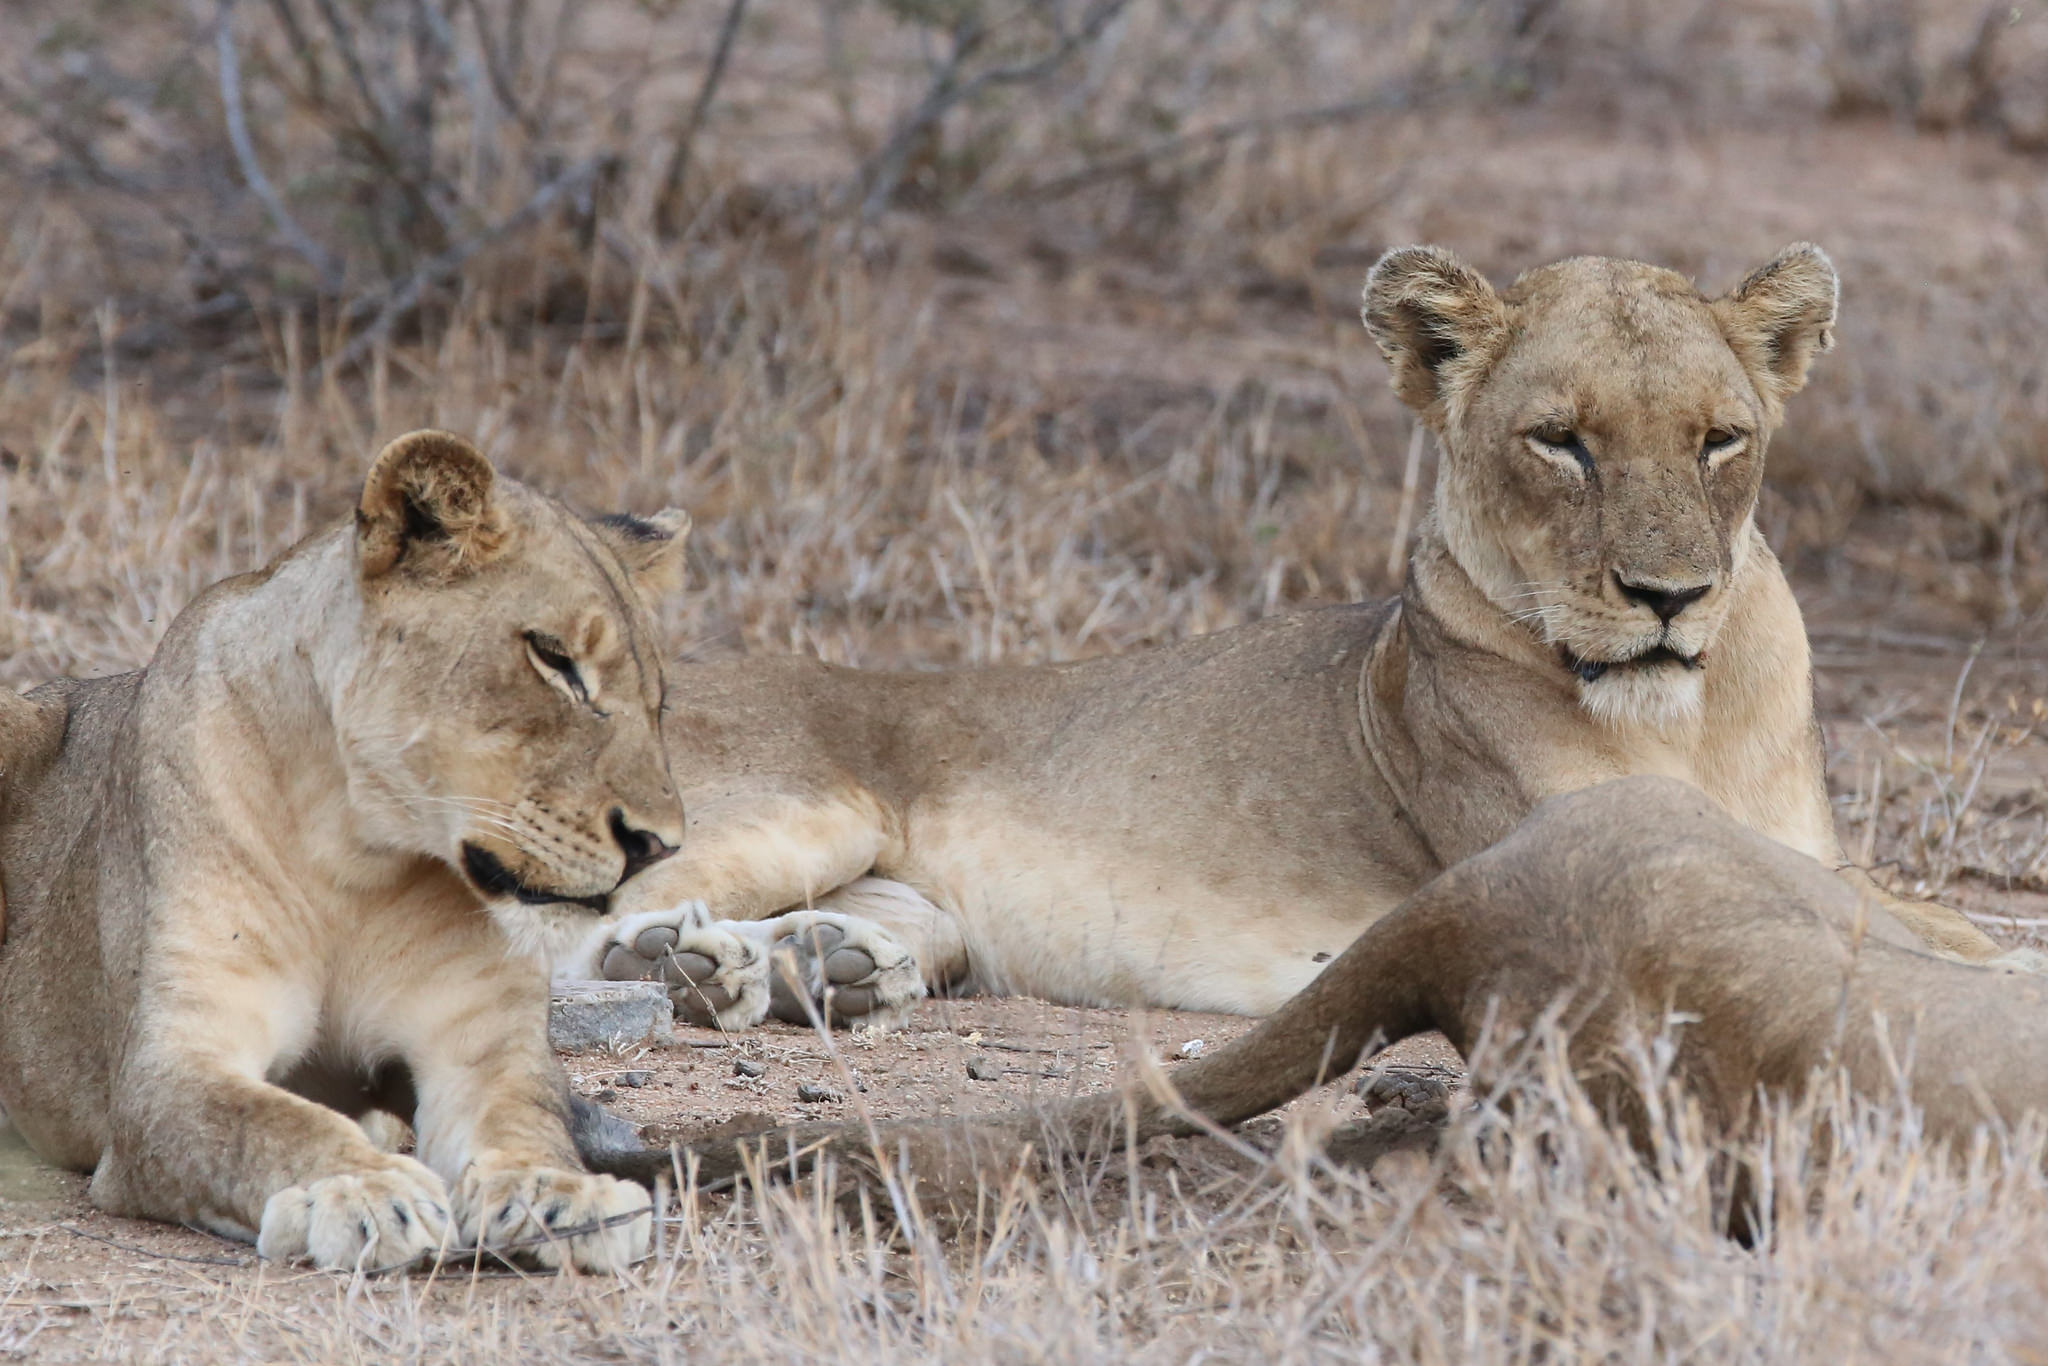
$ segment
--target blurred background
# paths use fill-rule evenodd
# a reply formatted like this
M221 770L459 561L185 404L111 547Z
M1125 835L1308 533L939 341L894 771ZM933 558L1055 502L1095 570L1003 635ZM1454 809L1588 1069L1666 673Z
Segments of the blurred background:
M430 422L475 434L504 468L593 510L684 504L697 516L691 591L666 611L683 657L777 649L884 667L1062 659L1210 630L1283 607L1392 592L1433 469L1355 316L1364 270L1389 245L1439 242L1502 282L1567 253L1624 254L1676 267L1719 291L1793 239L1823 243L1844 272L1841 338L1773 447L1763 520L1806 601L1850 845L1938 887L1974 870L2010 889L2042 873L2038 720L2048 512L2048 9L2042 0L1352 0L69 0L12 0L0 28L0 672L9 683L135 667L188 597L346 510L369 452L396 431Z

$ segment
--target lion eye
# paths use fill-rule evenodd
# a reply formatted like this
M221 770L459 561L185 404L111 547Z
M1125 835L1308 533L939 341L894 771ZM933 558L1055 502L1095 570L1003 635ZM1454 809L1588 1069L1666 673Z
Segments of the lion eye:
M1732 429L1712 428L1703 436L1700 457L1703 462L1710 464L1733 455L1742 445L1746 438L1744 433Z
M528 631L524 637L530 656L540 668L557 676L575 699L587 705L590 699L586 684L572 657L567 653L558 639L537 631Z
M1575 462L1580 471L1589 474L1593 472L1595 462L1580 436L1574 429L1560 425L1537 427L1525 434L1525 439L1546 459L1558 461L1568 458Z

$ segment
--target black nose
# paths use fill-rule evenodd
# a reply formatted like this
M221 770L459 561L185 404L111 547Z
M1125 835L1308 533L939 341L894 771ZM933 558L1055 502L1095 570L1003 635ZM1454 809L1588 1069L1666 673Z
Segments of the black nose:
M676 852L676 847L667 843L654 833L632 827L627 821L621 808L613 808L609 815L608 825L613 837L625 855L625 864L620 881L625 881L643 869L668 857Z
M1676 589L1633 583L1616 571L1615 581L1622 594L1630 600L1648 606L1664 623L1669 623L1687 607L1707 594L1713 586L1711 582Z

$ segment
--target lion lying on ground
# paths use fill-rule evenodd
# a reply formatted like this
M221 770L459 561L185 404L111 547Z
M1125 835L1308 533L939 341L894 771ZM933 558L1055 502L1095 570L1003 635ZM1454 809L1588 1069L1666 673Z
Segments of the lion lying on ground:
M507 950L532 917L601 915L622 882L681 843L683 818L660 739L661 659L640 591L675 579L686 518L586 520L504 478L459 437L421 431L391 442L370 469L354 520L305 540L264 570L213 586L179 616L144 672L0 694L0 858L8 912L0 955L0 1108L42 1156L92 1174L90 1198L108 1212L187 1222L330 1267L404 1265L452 1240L553 1265L614 1266L645 1252L651 1229L646 1191L584 1170L571 1140L568 1087L546 1038L542 968ZM399 1108L417 1127L419 1160L382 1151L335 1108Z
M1290 614L1172 646L1068 665L926 674L866 673L788 657L673 668L677 707L666 734L690 817L684 851L628 888L619 923L597 927L557 959L566 976L666 977L683 1012L738 1028L773 1012L799 1021L829 987L837 1015L890 1021L930 988L973 986L1070 1002L1267 1014L1309 983L1358 933L1432 876L1503 838L1541 799L1633 773L1691 781L1740 822L1807 856L1840 866L1812 706L1808 649L1795 599L1753 519L1767 440L1832 333L1838 281L1825 254L1801 244L1713 300L1676 273L1632 262L1577 258L1528 273L1503 294L1441 250L1414 247L1389 253L1368 277L1363 313L1403 399L1441 440L1441 476L1401 600ZM1893 903L1892 914L1936 950L1968 960L1993 957L1993 941L1945 907ZM803 991L769 983L764 941L790 944Z
M1738 1137L1763 1103L1798 1096L1842 1066L1856 1094L1886 1100L1901 1091L1922 1110L1929 1139L1957 1141L1988 1120L2008 1124L2048 1108L2048 980L1935 956L1878 898L1729 816L1695 787L1667 779L1635 776L1544 801L1506 840L1444 872L1368 928L1309 987L1228 1047L1163 1073L1164 1084L1129 1086L1034 1113L954 1123L801 1127L779 1132L769 1155L838 1153L863 1169L872 1159L960 1189L962 1165L1000 1179L1033 1140L1125 1143L1241 1122L1348 1072L1369 1049L1434 1029L1477 1063L1512 1055L1512 1048L1472 1051L1484 1031L1511 1045L1554 1017L1567 1032L1570 1064L1603 1115L1648 1146L1641 1071L1627 1063L1634 1046L1675 1030L1671 1080L1695 1097L1712 1132ZM648 1172L670 1161L658 1151L637 1159Z

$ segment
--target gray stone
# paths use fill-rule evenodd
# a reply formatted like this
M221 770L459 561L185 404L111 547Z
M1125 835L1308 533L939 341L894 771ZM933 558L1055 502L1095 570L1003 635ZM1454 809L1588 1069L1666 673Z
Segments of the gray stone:
M766 1068L763 1063L743 1057L734 1059L733 1070L737 1076L745 1078L759 1078L765 1074Z
M970 1078L981 1081L991 1081L998 1080L1004 1075L1002 1066L986 1055L977 1055L967 1060L966 1069Z
M796 1090L797 1099L801 1102L810 1104L832 1102L840 1099L837 1093L822 1084L807 1081L799 1084Z
M674 1039L674 1012L664 984L645 981L587 981L559 980L552 983L549 1013L549 1038L558 1049L577 1050L602 1048L615 1042L624 1045L670 1044Z

